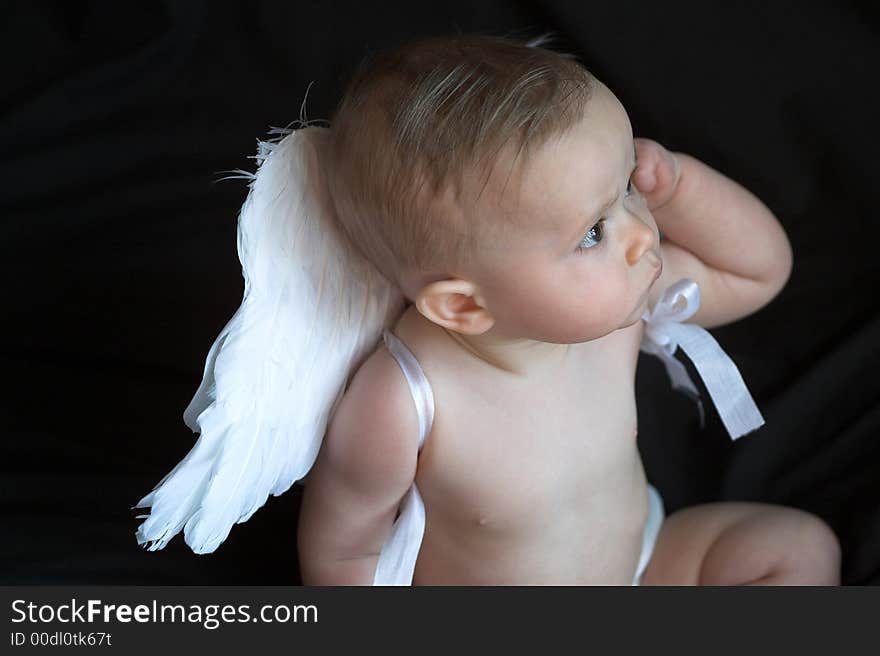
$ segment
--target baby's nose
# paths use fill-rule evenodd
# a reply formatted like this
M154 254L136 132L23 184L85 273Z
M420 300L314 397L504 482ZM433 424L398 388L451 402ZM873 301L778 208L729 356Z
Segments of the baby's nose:
M628 265L635 265L652 246L654 241L654 233L650 226L640 220L634 220L631 225L630 230L626 253L626 257Z

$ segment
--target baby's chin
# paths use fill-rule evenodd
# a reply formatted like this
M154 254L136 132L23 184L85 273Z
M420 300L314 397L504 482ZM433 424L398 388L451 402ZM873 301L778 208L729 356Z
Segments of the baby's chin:
M621 329L628 328L640 322L644 313L649 309L649 297L647 293L638 300L635 306L629 314L620 324L616 329Z
M591 342L606 337L620 329L627 327L635 323L638 319L630 321L628 316L625 321L612 324L607 324L603 326L594 326L588 330L579 331L575 334L566 335L567 338L558 340L558 343L566 343L571 344Z

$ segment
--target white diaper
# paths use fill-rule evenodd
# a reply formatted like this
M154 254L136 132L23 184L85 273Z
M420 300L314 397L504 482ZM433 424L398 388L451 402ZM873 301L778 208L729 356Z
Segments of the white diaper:
M642 576L650 560L665 514L662 498L654 487L648 484L648 515L643 535L643 542L642 549L632 585L640 585Z

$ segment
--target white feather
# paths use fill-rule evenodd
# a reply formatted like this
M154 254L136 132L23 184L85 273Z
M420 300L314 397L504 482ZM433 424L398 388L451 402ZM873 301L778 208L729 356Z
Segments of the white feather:
M184 413L185 424L201 434L192 450L135 508L152 507L135 536L151 550L161 549L183 528L186 543L197 553L213 552L226 538L233 524L246 521L271 495L280 495L308 473L318 453L329 418L343 392L349 376L376 345L382 333L404 310L401 293L359 254L339 230L318 154L329 136L327 128L308 126L293 130L274 128L281 141L259 142L257 173L240 176L250 178L250 191L239 215L238 247L245 283L243 303L210 348L201 385Z

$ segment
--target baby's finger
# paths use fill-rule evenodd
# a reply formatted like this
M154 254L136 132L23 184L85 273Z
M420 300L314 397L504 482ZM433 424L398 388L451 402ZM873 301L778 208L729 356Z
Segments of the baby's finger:
M634 139L636 149L636 153L639 164L644 163L650 163L655 166L663 166L666 162L667 152L664 146L652 139Z
M658 181L658 185L667 188L674 189L677 184L680 173L680 166L677 159L672 153L664 149L655 170L655 175Z
M646 159L655 154L659 145L658 143L650 139L644 138L634 138L634 143L638 160Z
M657 178L655 170L656 162L644 163L640 162L633 176L633 182L642 193L650 193L656 186L657 182Z

